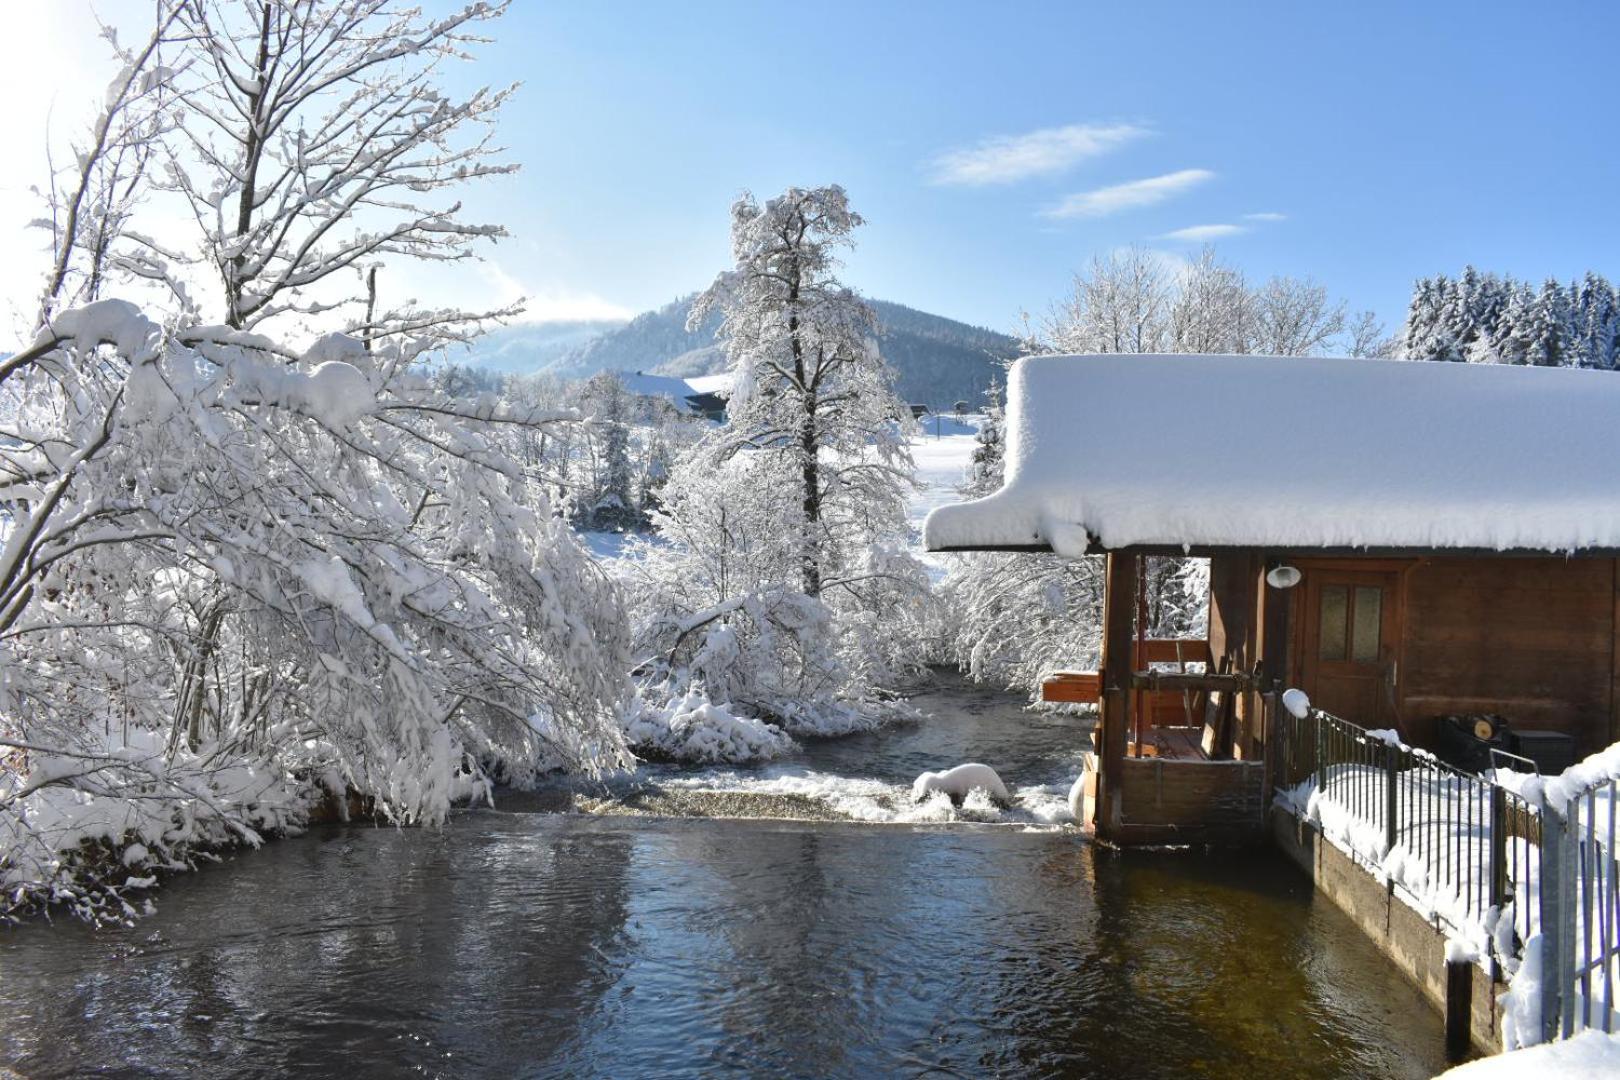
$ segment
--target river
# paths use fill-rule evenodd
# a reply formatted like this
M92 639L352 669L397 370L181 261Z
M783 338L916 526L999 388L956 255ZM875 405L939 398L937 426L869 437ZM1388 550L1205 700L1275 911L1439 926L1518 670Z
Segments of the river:
M1083 722L1025 712L1016 699L946 679L913 703L931 717L918 724L813 747L772 770L645 771L632 781L576 789L576 811L555 814L559 794L500 798L496 808L460 811L443 830L326 826L165 883L154 915L118 931L36 923L0 934L0 1060L25 1077L111 1076L566 1077L796 1076L1425 1077L1442 1068L1439 1016L1295 870L1265 852L1115 852L1089 844L1073 827L1045 825L1074 769ZM974 759L995 763L1023 801L992 824L907 822L907 783L916 772ZM671 814L787 814L803 820L636 816L666 800ZM826 820L851 813L888 824Z

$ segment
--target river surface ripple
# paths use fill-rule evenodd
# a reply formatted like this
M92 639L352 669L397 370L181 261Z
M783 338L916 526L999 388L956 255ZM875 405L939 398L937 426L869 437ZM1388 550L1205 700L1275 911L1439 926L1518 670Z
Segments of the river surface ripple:
M126 931L39 923L0 933L0 1060L25 1076L649 1077L726 1076L1427 1077L1440 1068L1441 1022L1424 1000L1303 877L1268 852L1116 852L1090 845L1072 828L635 817L534 812L532 800L458 813L443 830L327 826L165 884L155 914ZM1012 698L947 686L918 702L936 715L923 725L817 746L779 769L904 787L918 770L992 759L1014 788L1047 789L1073 777L1083 721L1027 714ZM772 777L712 769L741 790Z

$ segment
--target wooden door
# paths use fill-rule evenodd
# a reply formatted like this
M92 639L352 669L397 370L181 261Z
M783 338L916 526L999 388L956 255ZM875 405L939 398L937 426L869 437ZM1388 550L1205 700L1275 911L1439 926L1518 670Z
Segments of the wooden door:
M1305 605L1301 665L1303 688L1317 708L1367 728L1398 728L1396 710L1399 615L1399 576L1394 573L1319 569L1305 574Z

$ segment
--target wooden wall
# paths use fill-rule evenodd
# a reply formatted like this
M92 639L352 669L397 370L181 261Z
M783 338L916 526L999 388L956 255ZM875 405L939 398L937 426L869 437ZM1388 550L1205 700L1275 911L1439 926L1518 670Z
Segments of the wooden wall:
M1564 731L1577 737L1577 754L1584 756L1620 738L1616 728L1617 620L1616 562L1607 559L1434 558L1414 562L1401 576L1404 618L1398 691L1401 715L1414 740L1433 739L1433 718L1453 712L1498 712L1521 727Z
M1448 557L1314 560L1303 556L1290 560L1309 576L1313 570L1361 570L1399 574L1396 701L1402 728L1415 745L1433 746L1436 718L1453 713L1498 713L1521 727L1560 731L1575 735L1580 757L1620 739L1620 576L1612 559ZM1290 683L1301 686L1305 588L1290 589L1295 632L1290 645ZM1282 600L1274 590L1262 589L1262 602Z

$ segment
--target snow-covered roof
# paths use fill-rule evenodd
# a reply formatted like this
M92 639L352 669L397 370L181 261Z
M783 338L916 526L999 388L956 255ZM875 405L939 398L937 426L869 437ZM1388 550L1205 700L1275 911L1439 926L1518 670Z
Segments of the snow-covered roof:
M1620 549L1620 372L1445 363L1239 356L1116 355L1030 357L1016 363L1009 384L1006 485L988 498L937 508L925 521L925 544L931 550L1045 546L1064 554L1132 546L1536 550Z
M686 380L674 377L646 374L640 372L630 373L626 372L619 376L626 390L633 395L648 397L664 397L672 399L684 407L687 398L697 393Z
M723 396L729 393L734 377L730 372L721 374L690 377L685 380L694 393L702 394L709 393L718 394Z

